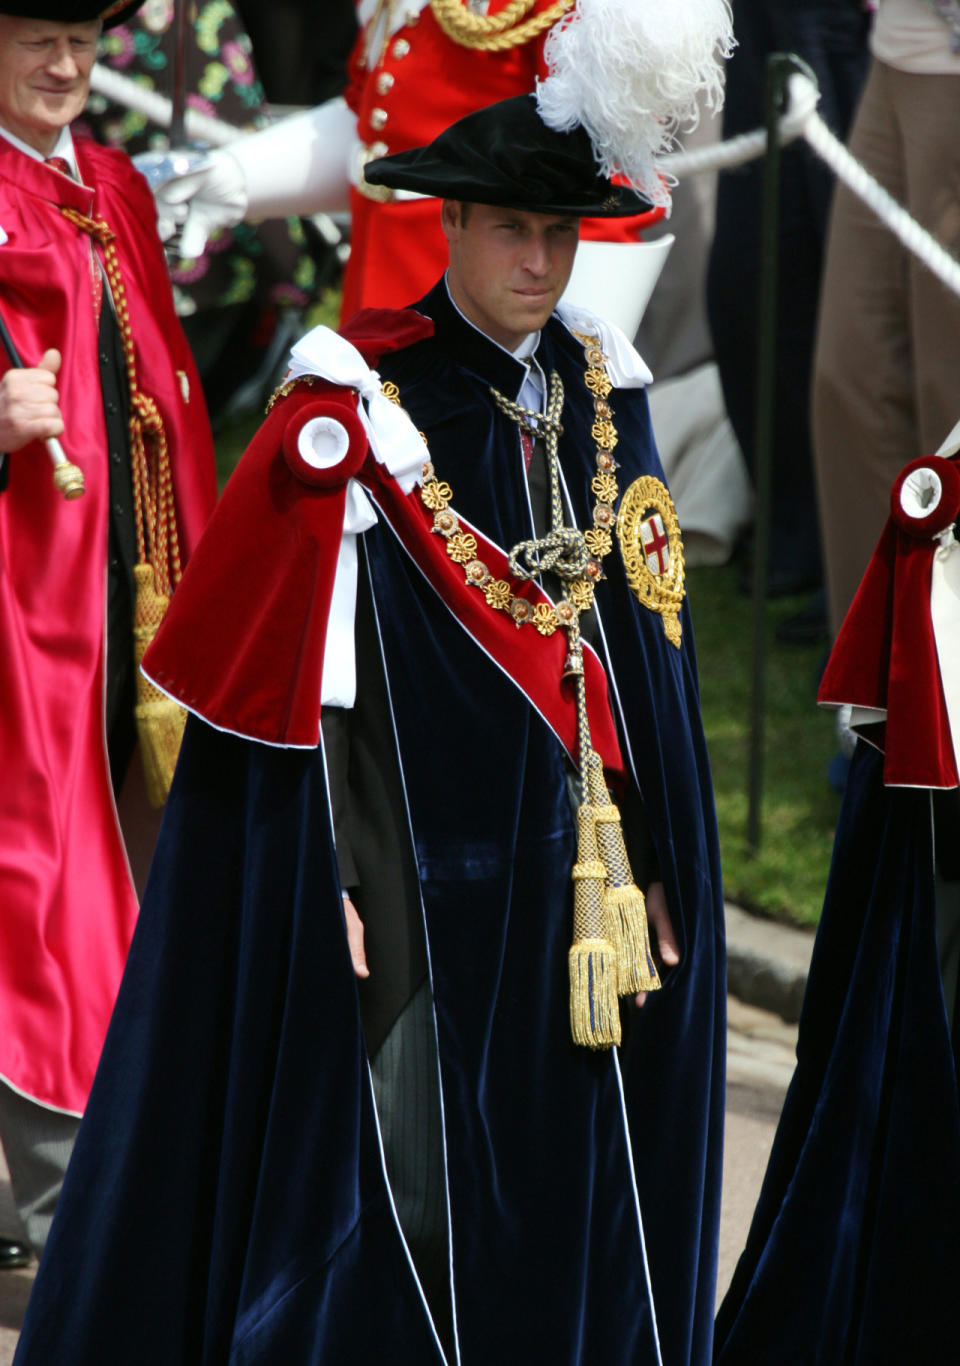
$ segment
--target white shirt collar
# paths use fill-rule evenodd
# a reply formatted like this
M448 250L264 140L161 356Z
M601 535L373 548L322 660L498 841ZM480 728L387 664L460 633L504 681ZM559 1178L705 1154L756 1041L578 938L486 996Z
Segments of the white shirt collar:
M532 359L540 341L542 331L538 330L527 335L517 348L511 352L515 359L523 363Z
M71 168L75 177L79 180L80 176L73 142L69 127L64 127L60 131L55 147L49 155L63 157ZM41 152L23 141L0 124L0 135L17 149L34 159L42 162L48 159Z

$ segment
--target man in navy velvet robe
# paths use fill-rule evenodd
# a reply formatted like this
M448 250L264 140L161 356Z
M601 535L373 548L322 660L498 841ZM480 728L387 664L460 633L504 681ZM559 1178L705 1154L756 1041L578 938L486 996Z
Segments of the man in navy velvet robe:
M144 667L192 713L116 1015L17 1359L30 1363L402 1363L708 1363L716 1269L725 1006L720 875L678 528L649 430L643 363L622 334L585 310L555 309L573 263L579 215L633 211L638 197L598 175L585 132L550 133L526 96L472 116L427 148L368 167L368 178L441 195L451 268L414 310L361 313L341 336L317 328L294 349L289 377L231 483ZM622 1047L586 1047L570 1038L571 875L614 878L577 840L578 766L588 734L612 792L647 908L662 989L624 999Z
M891 1362L955 1362L960 1328L958 1225L960 1221L960 840L960 544L960 429L955 429L938 455L917 458L901 472L890 494L891 515L836 640L818 694L824 705L847 706L857 741L845 792L799 1026L796 1069L785 1103L745 1249L717 1317L715 1356L720 1366L784 1366L817 1361L862 1366Z

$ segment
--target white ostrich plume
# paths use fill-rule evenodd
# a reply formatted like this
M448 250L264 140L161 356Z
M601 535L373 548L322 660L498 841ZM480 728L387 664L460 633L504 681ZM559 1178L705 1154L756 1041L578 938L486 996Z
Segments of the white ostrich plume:
M657 153L670 150L681 127L695 128L701 106L717 111L723 100L723 62L735 46L729 0L577 0L576 6L548 35L544 51L550 75L537 86L538 109L545 123L556 131L566 131L581 123L590 136L599 169L607 176L618 172L654 203L669 206L669 185L654 165Z

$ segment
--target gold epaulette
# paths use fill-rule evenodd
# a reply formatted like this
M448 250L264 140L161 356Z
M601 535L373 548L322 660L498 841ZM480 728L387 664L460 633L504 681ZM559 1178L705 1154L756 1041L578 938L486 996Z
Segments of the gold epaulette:
M446 36L458 45L480 51L505 51L521 45L539 36L573 7L574 0L557 0L539 14L528 17L536 0L513 0L495 16L484 16L474 13L469 9L465 0L430 0L430 6L436 21Z

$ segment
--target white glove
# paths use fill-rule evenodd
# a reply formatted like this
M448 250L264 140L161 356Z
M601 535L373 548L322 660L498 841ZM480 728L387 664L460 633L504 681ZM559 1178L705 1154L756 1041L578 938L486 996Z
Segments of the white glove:
M211 233L217 229L232 227L246 216L248 204L245 176L237 159L226 149L217 149L196 167L163 183L154 190L157 207L159 235L165 242L180 228L179 253L183 258L194 259L201 255Z
M213 152L197 167L154 188L162 234L171 226L181 228L180 253L191 259L201 253L212 230L233 226L239 221L345 211L349 204L349 171L357 142L356 117L341 98L288 117Z

